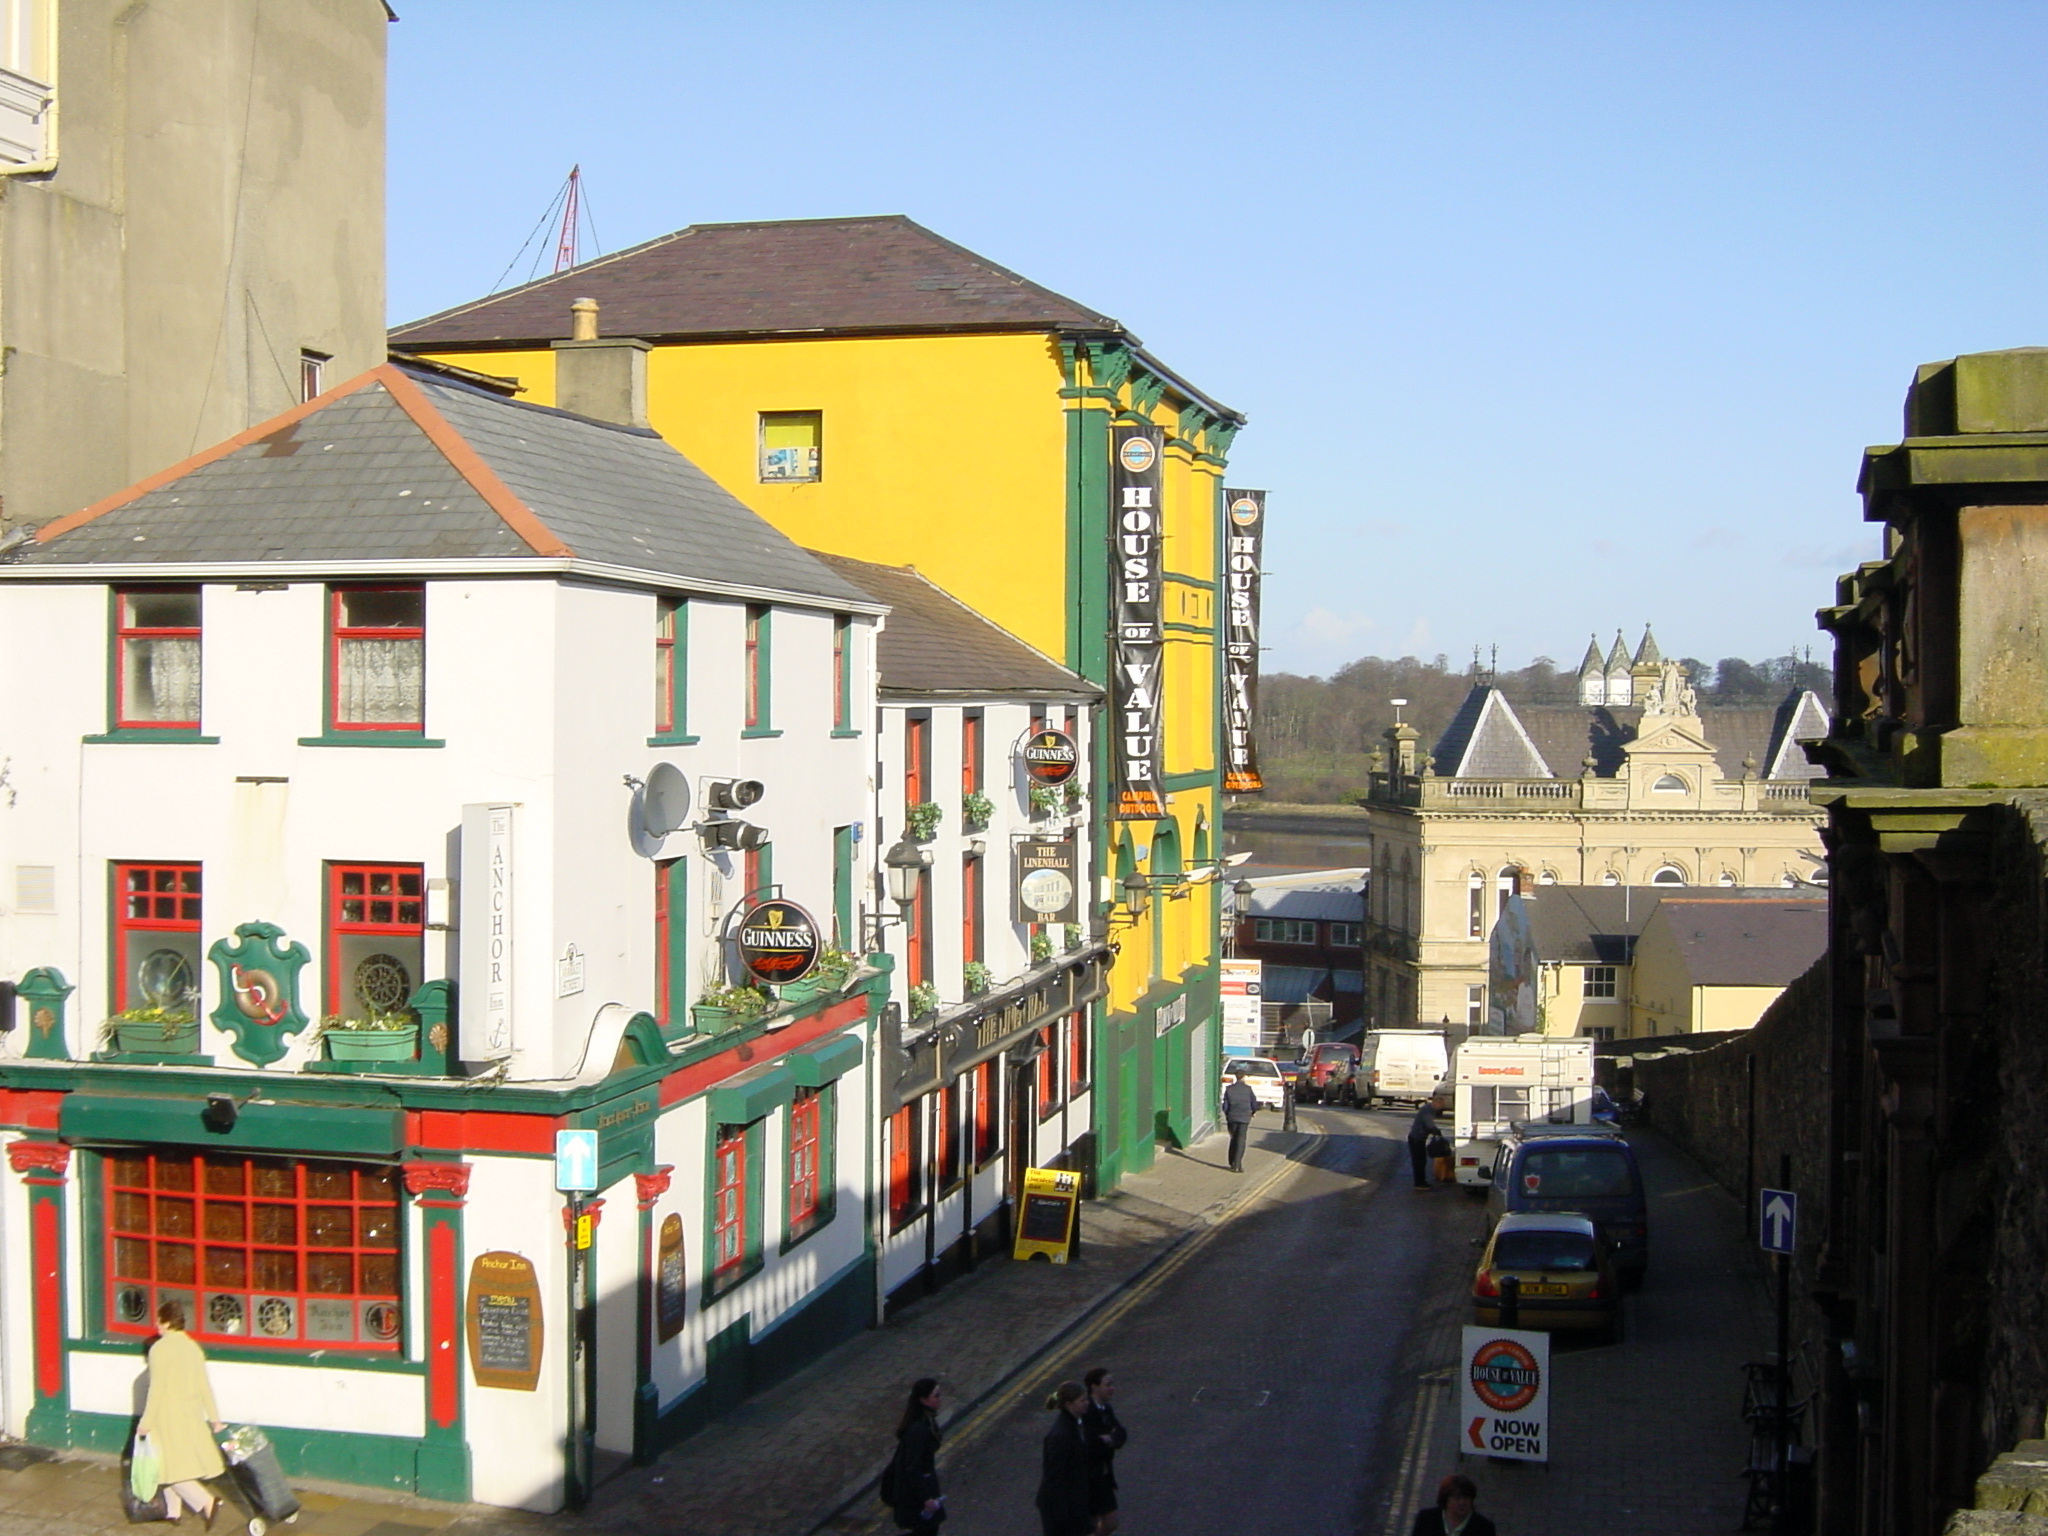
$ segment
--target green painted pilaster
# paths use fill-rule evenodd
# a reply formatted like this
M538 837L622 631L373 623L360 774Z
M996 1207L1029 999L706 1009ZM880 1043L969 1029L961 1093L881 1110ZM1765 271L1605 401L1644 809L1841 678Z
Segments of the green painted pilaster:
M67 1041L66 1017L69 997L75 989L55 968L39 967L30 971L18 986L18 996L25 1005L29 1032L24 1055L35 1059L72 1060Z

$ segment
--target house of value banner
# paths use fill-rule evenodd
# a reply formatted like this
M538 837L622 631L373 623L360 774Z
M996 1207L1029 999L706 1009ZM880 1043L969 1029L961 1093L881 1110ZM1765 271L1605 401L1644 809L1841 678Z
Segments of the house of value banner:
M1259 647L1260 571L1266 493L1261 490L1226 490L1222 491L1227 512L1225 573L1227 599L1225 617L1225 792L1262 792L1264 783L1258 767L1255 729Z
M1114 735L1117 778L1113 818L1155 820L1165 815L1161 708L1163 649L1162 599L1161 434L1155 427L1118 425L1112 429L1112 547L1113 667L1111 699L1116 725Z

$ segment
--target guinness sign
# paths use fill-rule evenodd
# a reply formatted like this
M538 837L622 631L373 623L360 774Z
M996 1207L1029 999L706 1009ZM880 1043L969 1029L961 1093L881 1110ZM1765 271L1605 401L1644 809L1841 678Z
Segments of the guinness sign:
M1035 732L1028 738L1022 753L1027 775L1031 782L1049 785L1064 784L1073 777L1078 768L1079 754L1073 738L1063 731L1047 728Z
M736 933L741 966L755 979L768 985L786 985L807 976L819 957L820 943L817 926L808 912L798 904L777 898L760 903L744 914Z

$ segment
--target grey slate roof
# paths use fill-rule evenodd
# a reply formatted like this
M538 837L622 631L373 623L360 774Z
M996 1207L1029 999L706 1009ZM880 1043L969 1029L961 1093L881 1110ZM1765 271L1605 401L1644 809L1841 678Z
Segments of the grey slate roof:
M1660 904L1659 918L1677 944L1693 985L1783 986L1811 967L1827 948L1827 899L1731 900L1714 897L1673 897Z
M902 215L692 225L561 273L400 326L391 337L397 345L431 350L567 338L572 300L590 296L600 303L605 333L652 339L836 331L892 332L1047 329L1121 333L1122 325L940 236Z
M5 557L8 565L133 564L226 564L270 560L312 562L579 559L692 583L758 589L868 607L873 600L750 511L650 430L614 426L386 365L315 403L257 428L92 509L58 521Z
M1249 903L1250 912L1258 917L1362 923L1364 916L1364 899L1360 884L1332 886L1293 886L1254 890Z
M1520 778L1577 777L1583 772L1583 759L1592 756L1598 777L1613 777L1623 765L1626 745L1637 739L1642 711L1634 706L1513 705L1493 687L1481 684L1472 688L1432 752L1438 773L1446 776ZM1700 706L1700 730L1712 748L1722 778L1741 779L1746 758L1755 760L1760 778L1810 780L1820 775L1794 744L1794 737L1826 735L1827 713L1809 691L1800 690L1777 706Z
M1716 888L1711 896L1687 894L1690 888L1544 885L1514 899L1524 902L1537 957L1542 964L1629 964L1629 939L1642 933L1654 912L1666 901L1756 902L1785 905L1789 898L1784 888Z
M972 610L911 567L890 566L814 551L811 556L891 610L877 647L882 694L1028 695L1038 697L1097 698L1102 690Z

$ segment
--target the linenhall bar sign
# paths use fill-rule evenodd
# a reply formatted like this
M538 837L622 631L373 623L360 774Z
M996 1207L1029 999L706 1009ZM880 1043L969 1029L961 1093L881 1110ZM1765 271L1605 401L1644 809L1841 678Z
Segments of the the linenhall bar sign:
M1259 792L1264 788L1258 765L1255 730L1259 645L1260 572L1266 492L1259 490L1226 490L1222 493L1227 511L1226 552L1224 791L1232 793Z
M765 984L784 985L800 980L813 968L820 950L817 926L807 911L793 902L777 899L760 903L745 914L738 928L737 943L741 964L753 976Z
M1111 814L1114 819L1156 820L1165 814L1161 709L1163 646L1162 607L1161 433L1155 427L1119 425L1112 432L1112 601L1114 617L1112 690L1116 792Z

